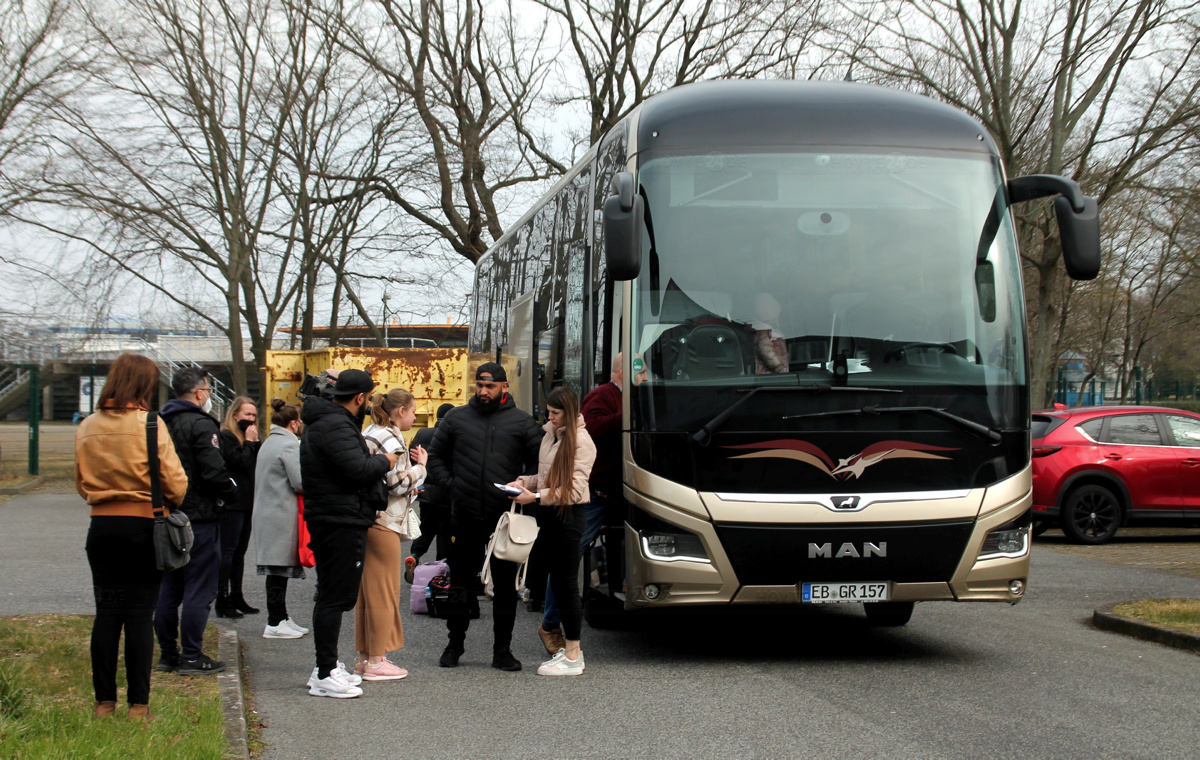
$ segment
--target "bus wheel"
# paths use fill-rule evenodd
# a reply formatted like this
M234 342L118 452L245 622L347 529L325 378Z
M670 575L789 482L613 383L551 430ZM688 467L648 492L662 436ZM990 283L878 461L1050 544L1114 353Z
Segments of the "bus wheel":
M877 626L902 626L908 623L912 615L914 608L914 602L878 602L874 603L864 603L863 607L870 624Z
M1049 529L1050 525L1046 520L1034 520L1032 524L1032 535L1036 537L1042 535L1045 531Z
M1065 535L1073 542L1094 545L1108 542L1116 533L1121 521L1121 506L1116 496L1109 488L1093 484L1078 487L1069 494L1062 509L1061 524Z

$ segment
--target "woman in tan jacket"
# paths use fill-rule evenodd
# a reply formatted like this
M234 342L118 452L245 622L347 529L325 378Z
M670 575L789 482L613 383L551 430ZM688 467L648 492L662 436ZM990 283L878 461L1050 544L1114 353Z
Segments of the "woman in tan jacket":
M548 420L540 448L538 472L532 476L523 476L508 485L519 487L522 493L512 498L519 504L539 503L543 507L536 512L540 531L533 550L537 555L535 563L548 570L551 588L560 602L565 648L538 668L539 675L557 676L578 675L585 669L580 642L582 612L577 576L580 559L580 541L586 518L580 505L590 501L588 482L597 450L585 427L578 397L569 388L557 387L547 397Z
M148 706L154 642L153 615L163 574L157 569L153 540L153 516L146 425L151 400L159 385L159 369L149 358L125 352L112 363L96 412L81 422L75 440L75 475L77 489L91 507L91 521L85 544L92 573L96 612L90 644L97 717L112 716L117 700L116 671L121 632L125 631L125 656L130 720L151 720ZM166 511L182 503L189 483L165 426L159 425L157 441L161 488Z

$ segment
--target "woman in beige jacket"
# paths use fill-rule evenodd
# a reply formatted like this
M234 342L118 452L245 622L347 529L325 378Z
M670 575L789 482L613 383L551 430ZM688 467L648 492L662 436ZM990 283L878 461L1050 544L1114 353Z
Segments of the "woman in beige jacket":
M538 674L553 676L579 675L585 670L580 641L582 612L577 576L580 559L580 541L586 518L580 505L590 501L588 482L596 454L596 448L585 427L578 397L568 388L558 387L551 392L547 400L549 422L543 427L546 432L540 447L537 475L521 477L509 484L520 488L522 493L512 498L519 504L538 503L537 518L540 531L534 546L537 564L549 571L550 585L560 602L565 648L538 668Z

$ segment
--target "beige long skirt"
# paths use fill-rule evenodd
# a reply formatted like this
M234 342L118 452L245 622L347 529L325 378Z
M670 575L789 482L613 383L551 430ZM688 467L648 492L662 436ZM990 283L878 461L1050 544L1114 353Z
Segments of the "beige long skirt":
M378 525L372 525L367 534L367 544L362 579L355 611L355 649L371 656L379 656L404 647L404 640L399 607L401 591L402 549L400 534Z

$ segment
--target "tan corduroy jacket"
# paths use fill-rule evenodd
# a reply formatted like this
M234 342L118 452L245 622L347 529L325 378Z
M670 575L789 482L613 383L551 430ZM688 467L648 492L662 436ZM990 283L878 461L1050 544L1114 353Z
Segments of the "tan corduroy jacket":
M581 413L577 418L577 440L571 498L567 500L552 499L546 486L548 474L563 433L548 421L543 427L546 433L542 440L539 451L539 462L537 476L521 476L518 480L525 488L536 493L541 504L560 505L572 505L590 502L590 494L588 482L596 455L596 448L586 429L583 417Z
M101 409L90 415L80 423L75 442L75 474L77 490L92 508L91 516L130 516L152 518L149 467L145 426L148 412L135 407L122 410ZM169 432L160 419L157 438L160 467L160 479L164 502L168 509L182 503L188 487L188 479L177 455Z

